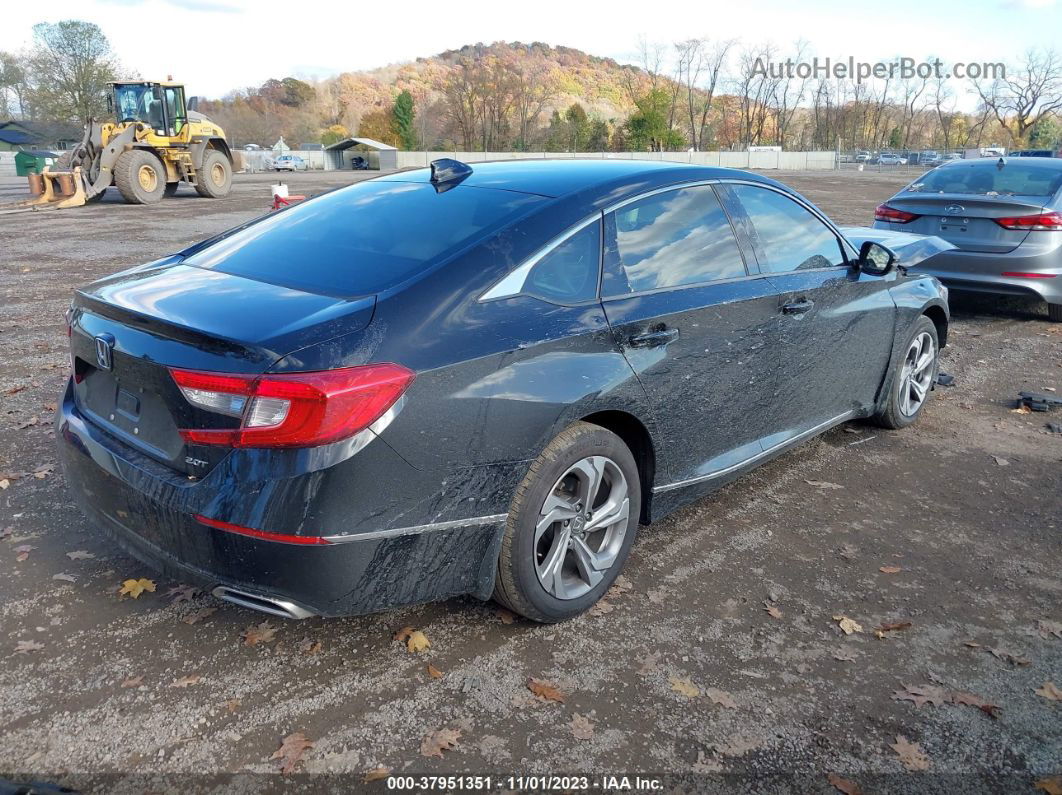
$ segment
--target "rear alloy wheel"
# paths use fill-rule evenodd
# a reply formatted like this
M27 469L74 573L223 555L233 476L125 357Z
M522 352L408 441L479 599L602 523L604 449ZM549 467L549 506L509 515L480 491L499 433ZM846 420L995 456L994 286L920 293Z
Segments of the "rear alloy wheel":
M141 149L132 149L118 156L114 169L114 181L125 201L134 204L155 204L162 199L166 185L166 172L162 163L156 155L149 151Z
M500 556L495 598L510 609L536 621L556 622L578 615L596 603L620 574L635 535L641 504L639 473L632 454L620 438L604 428L580 421L562 432L532 464L513 501Z
M214 149L207 149L204 154L203 162L200 168L195 188L199 195L208 198L219 198L228 195L231 187L232 173L231 163L224 153Z
M875 418L884 427L896 429L910 425L918 418L926 403L937 376L939 345L937 330L933 322L927 316L921 316L915 325L899 360L894 366L891 382L885 404Z

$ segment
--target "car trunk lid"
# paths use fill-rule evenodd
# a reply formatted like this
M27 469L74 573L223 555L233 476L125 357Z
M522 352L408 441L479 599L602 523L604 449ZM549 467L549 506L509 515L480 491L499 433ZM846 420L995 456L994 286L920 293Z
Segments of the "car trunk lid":
M995 219L1039 214L1043 211L1043 200L1038 197L1006 196L979 196L967 194L934 194L904 193L887 201L889 207L918 215L916 219L902 224L893 222L889 225L896 230L940 237L962 250L989 253L1006 253L1018 247L1028 236L1028 231L1007 229L997 223Z
M75 403L88 419L140 451L188 475L202 476L228 452L225 448L187 447L178 430L182 428L225 428L238 426L240 418L197 408L187 401L170 374L170 368L229 373L262 374L282 357L313 344L365 328L371 320L376 300L373 296L349 299L318 295L219 272L184 266L174 258L94 283L76 293L70 320L71 351L75 377Z

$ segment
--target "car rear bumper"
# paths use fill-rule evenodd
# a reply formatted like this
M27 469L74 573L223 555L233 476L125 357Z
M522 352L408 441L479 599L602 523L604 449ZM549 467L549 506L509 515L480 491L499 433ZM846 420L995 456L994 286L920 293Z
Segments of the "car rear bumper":
M934 276L953 289L1004 295L1013 295L1039 299L1052 304L1062 304L1062 249L1046 253L1025 254L1020 248L1005 254L996 254L964 251L956 249L939 253L913 268L917 272ZM1028 276L1003 275L1016 273L1033 274Z
M178 582L194 584L244 606L291 617L355 615L470 593L489 598L505 516L497 515L338 537L330 544L294 544L254 538L207 526L193 518L223 500L203 482L194 482L126 446L87 421L78 411L68 386L55 424L60 461L72 494L88 519L122 550Z

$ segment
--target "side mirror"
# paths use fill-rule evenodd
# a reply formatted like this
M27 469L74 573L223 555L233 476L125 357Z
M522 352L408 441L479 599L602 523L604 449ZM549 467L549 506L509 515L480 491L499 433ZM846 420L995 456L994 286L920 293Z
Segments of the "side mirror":
M197 111L198 107L198 96L192 96L187 103L187 110L192 111Z
M873 276L884 276L892 270L897 260L897 255L882 244L868 240L862 243L859 252L858 266L861 271Z

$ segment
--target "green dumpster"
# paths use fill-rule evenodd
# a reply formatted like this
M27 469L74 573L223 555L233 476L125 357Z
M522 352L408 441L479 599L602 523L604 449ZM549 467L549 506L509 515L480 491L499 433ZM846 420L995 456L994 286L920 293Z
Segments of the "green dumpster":
M54 169L58 155L52 152L40 150L26 150L15 153L16 176L27 176L33 174L40 174L46 166Z

